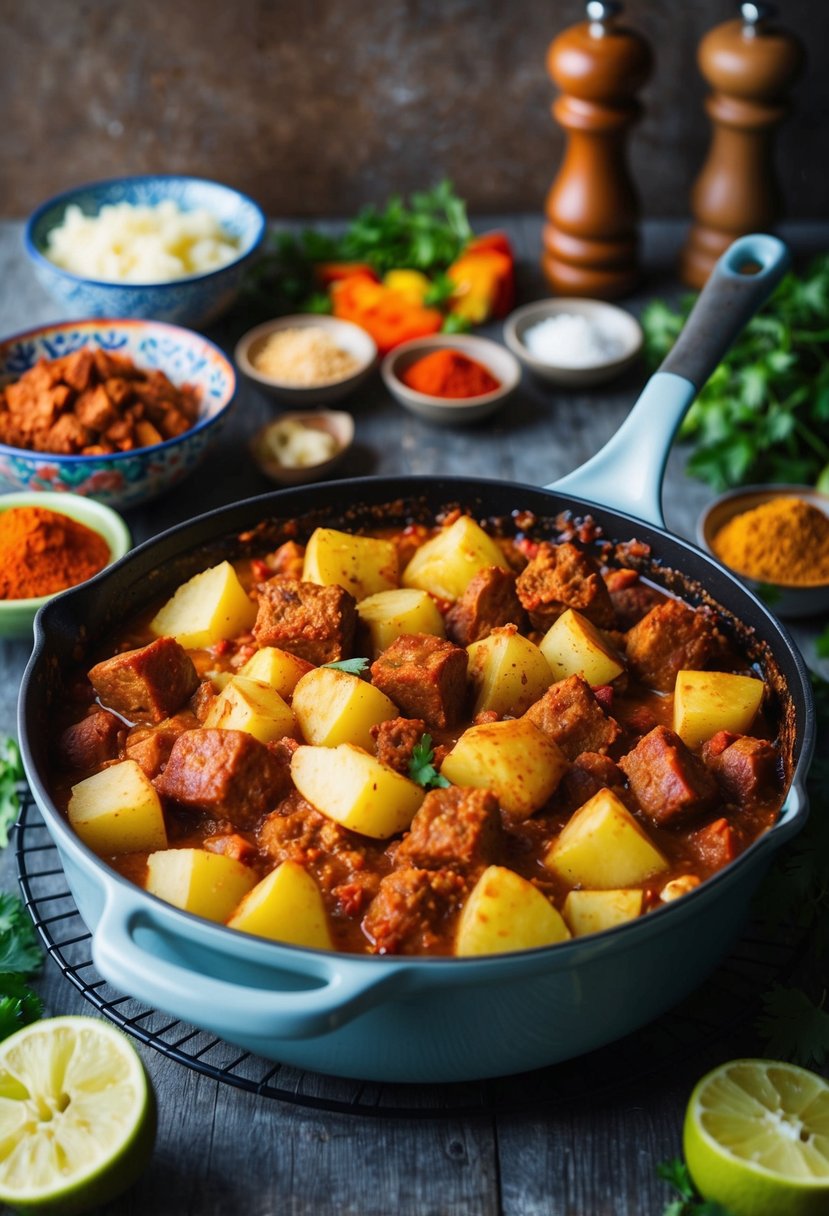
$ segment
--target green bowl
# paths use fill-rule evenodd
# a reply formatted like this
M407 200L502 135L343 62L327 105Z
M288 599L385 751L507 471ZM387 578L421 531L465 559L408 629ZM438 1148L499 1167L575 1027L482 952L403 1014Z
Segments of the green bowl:
M123 557L132 547L131 534L122 518L112 508L89 498L69 493L29 492L16 492L0 496L0 513L15 507L42 507L67 516L85 525L100 534L111 548L108 566ZM8 639L31 637L34 619L41 606L63 592L54 592L44 596L22 599L0 599L0 637Z

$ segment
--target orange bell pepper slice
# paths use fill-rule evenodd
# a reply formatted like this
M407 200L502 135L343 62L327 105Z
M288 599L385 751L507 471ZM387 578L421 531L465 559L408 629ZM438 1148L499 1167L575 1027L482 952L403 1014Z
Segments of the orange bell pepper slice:
M321 286L326 288L335 282L358 275L365 277L377 282L378 276L372 267L367 263L347 261L318 262L314 267L314 276Z
M372 336L380 353L384 354L401 343L415 337L427 336L440 331L444 315L438 310L411 303L401 294L363 276L357 275L332 283L331 288L333 315L341 319L349 320L361 326Z

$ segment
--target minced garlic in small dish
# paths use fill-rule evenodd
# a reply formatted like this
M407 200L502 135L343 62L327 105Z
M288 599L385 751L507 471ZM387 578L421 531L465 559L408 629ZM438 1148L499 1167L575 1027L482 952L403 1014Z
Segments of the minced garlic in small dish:
M337 440L330 432L292 419L281 419L269 425L263 433L258 445L261 452L286 468L306 468L321 464L331 459L338 450Z
M360 369L360 362L353 354L337 345L328 332L319 325L299 328L290 328L274 331L251 356L251 362L256 371L281 383L298 387L316 387L346 378Z

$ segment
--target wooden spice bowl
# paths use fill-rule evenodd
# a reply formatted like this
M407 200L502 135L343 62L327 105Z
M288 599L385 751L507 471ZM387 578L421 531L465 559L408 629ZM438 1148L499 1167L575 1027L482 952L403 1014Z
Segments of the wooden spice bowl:
M133 545L131 535L121 516L104 504L89 498L69 493L35 492L21 491L0 496L0 513L16 507L39 507L67 516L93 530L103 537L110 549L110 558L106 565L111 565L125 555ZM24 599L0 599L0 638L31 638L34 619L39 609L61 591L57 591L47 595Z
M733 518L777 498L797 497L817 507L829 517L829 496L811 486L776 484L747 486L727 492L713 500L699 517L696 534L697 543L718 561L712 542L720 529ZM750 578L738 571L733 571L779 617L793 619L824 615L829 611L829 584L798 585L779 583L765 583Z

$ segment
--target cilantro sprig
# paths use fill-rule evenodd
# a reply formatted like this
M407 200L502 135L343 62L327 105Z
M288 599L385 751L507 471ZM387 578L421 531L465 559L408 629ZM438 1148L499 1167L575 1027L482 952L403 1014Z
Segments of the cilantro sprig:
M679 1157L657 1165L657 1175L675 1191L678 1197L670 1201L665 1207L663 1216L730 1216L729 1212L721 1205L713 1201L702 1200L692 1182L687 1166Z
M409 778L426 789L448 788L451 783L437 771L434 765L434 752L431 736L426 732L414 747L409 764Z
M368 669L370 662L368 658L362 657L335 661L321 665L329 669L340 671L350 674L360 676Z
M24 777L19 748L14 738L0 736L0 848L4 848L8 843L8 832L16 821L20 810L19 787Z
M44 1010L41 999L28 985L27 980L42 966L43 954L32 923L21 900L17 896L7 892L0 892L0 1040L21 1027L39 1018Z
M802 277L788 274L764 309L747 326L705 385L684 420L679 436L693 443L687 471L720 490L747 482L815 483L829 471L829 254L817 258ZM644 311L642 320L648 357L655 367L673 346L695 299L688 296L676 310L661 301L653 301Z

